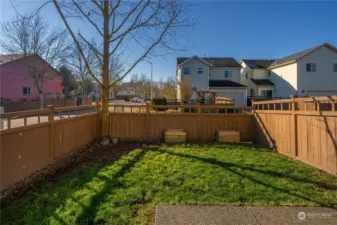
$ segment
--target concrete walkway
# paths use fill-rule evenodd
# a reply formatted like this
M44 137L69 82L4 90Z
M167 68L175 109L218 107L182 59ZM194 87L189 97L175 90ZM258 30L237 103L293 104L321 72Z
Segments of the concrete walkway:
M242 225L290 225L296 224L329 225L337 225L337 210L329 208L323 208L319 207L315 208L303 207L263 207L223 206L185 206L157 206L156 211L155 224L158 225L209 225L225 225L229 224Z

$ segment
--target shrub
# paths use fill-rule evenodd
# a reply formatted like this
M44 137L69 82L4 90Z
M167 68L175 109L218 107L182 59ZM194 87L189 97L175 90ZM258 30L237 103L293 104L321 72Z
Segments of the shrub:
M153 106L158 105L167 105L167 101L166 98L153 98L151 101L151 105ZM153 110L164 111L168 109L166 108L157 108L153 107Z

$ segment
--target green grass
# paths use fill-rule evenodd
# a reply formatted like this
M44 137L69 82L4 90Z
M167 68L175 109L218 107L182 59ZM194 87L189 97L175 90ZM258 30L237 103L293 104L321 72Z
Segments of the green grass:
M240 205L262 205L319 206L331 207L337 203L337 178L299 162L269 151L236 145L212 144L187 144L172 146L151 147L135 150L116 161L97 164L89 168L84 168L62 176L58 181L46 184L39 190L26 195L12 204L2 212L2 224L148 224L153 222L156 204Z

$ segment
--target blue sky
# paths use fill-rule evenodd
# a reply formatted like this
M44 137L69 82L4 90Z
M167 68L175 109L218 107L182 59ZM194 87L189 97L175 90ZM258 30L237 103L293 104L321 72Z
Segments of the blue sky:
M186 29L186 35L182 41L190 43L189 44L186 52L179 52L161 57L157 57L150 60L154 63L154 75L155 79L163 78L175 74L175 69L176 57L181 56L190 56L195 55L202 56L225 57L233 57L239 60L243 58L248 59L279 58L304 49L327 42L337 47L337 1L333 2L276 1L197 1L195 7L191 13L191 16L196 22L193 28ZM51 5L43 9L42 15L46 18L51 25L63 28L63 24L60 20L56 12L54 7ZM9 0L1 0L1 4L0 20L3 21L10 19L15 15ZM28 12L36 8L43 1L15 0L19 12ZM147 63L142 63L133 71L150 74L150 65Z

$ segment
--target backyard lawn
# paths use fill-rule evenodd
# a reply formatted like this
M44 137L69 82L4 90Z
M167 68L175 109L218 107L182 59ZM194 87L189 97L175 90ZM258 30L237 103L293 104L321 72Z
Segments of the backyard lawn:
M155 146L136 149L125 156L116 161L106 161L65 174L56 181L47 184L38 190L27 194L4 209L1 213L2 224L151 224L154 220L155 206L159 204L226 205L272 205L337 207L337 178L299 162L269 151L246 146L219 144L187 144L171 146Z

